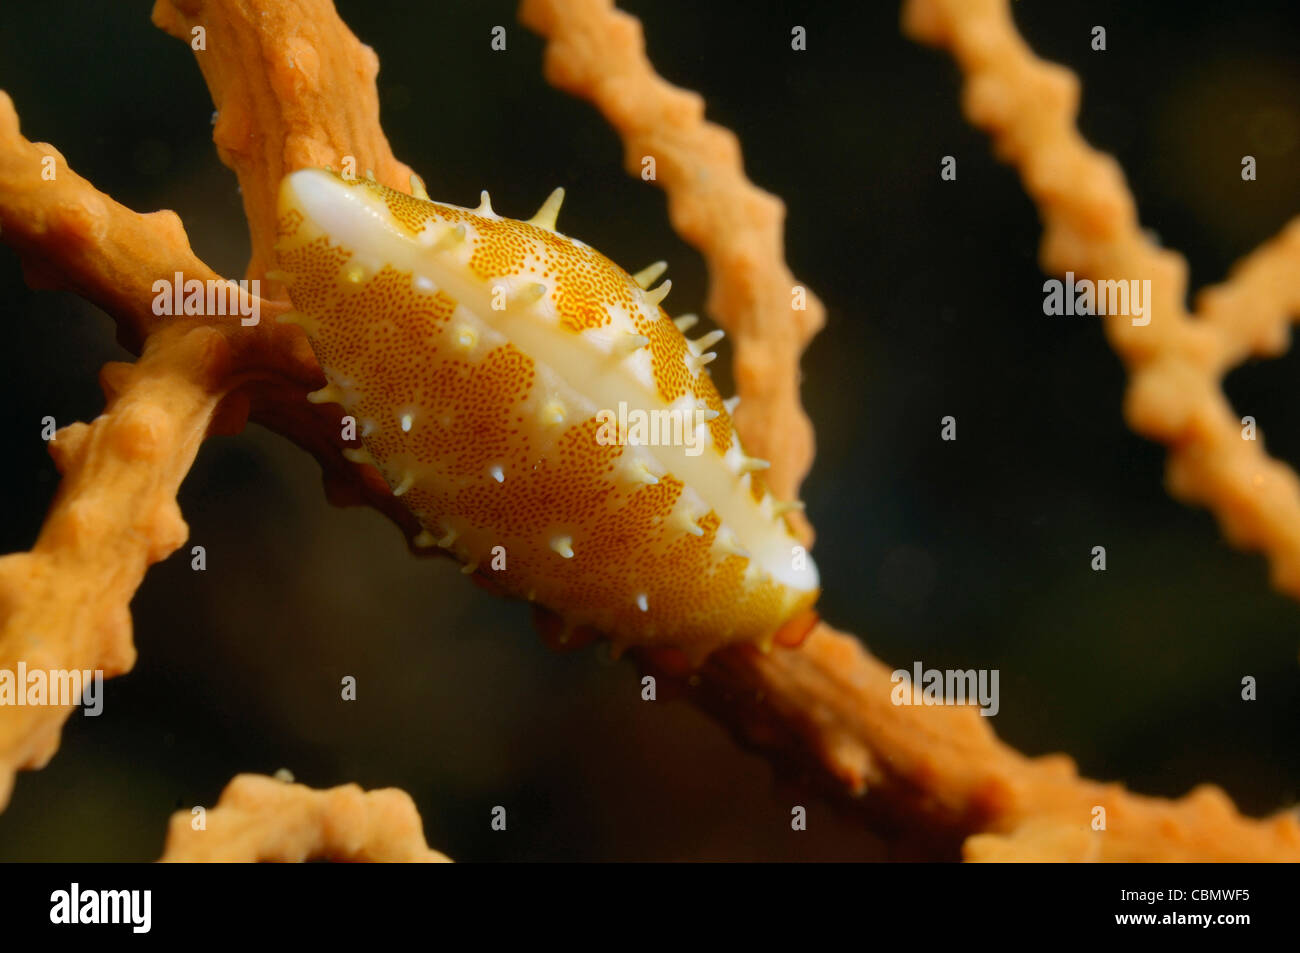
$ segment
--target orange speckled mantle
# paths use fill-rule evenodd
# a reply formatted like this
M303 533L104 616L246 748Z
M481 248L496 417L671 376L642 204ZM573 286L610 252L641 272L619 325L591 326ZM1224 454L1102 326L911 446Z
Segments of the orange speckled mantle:
M475 212L408 196L364 179L351 181L322 170L304 170L287 177L281 189L277 279L285 281L297 310L280 318L303 328L331 383L310 399L340 404L356 424L366 452L352 457L374 463L424 527L416 544L442 547L504 589L558 611L570 625L597 628L621 644L668 645L699 661L720 644L757 640L769 648L778 628L793 615L808 610L818 594L816 569L755 471L768 463L746 456L707 369L706 346L720 334L689 342L659 305L668 284L649 290L599 252L554 230L560 193L530 222L501 218L486 200ZM601 423L618 413L689 420L691 445L669 438L647 446L608 433Z

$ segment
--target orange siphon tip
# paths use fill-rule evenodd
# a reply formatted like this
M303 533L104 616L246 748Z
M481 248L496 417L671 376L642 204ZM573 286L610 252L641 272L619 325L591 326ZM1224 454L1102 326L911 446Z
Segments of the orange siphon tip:
M809 608L798 613L778 629L773 637L775 643L788 648L796 648L803 644L812 630L820 621L820 615L813 609Z

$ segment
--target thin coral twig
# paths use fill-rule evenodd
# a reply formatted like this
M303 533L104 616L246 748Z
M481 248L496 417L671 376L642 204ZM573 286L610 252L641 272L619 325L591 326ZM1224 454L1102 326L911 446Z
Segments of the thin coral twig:
M22 661L29 670L102 670L108 678L131 669L135 657L128 606L148 566L166 557L184 542L188 532L176 504L176 491L192 463L222 396L221 382L228 349L219 333L205 327L182 327L155 335L137 365L108 365L103 378L111 399L105 413L90 424L77 423L59 430L49 447L64 477L33 551L0 558L0 669L15 672ZM0 720L0 807L7 803L15 770L43 766L57 749L59 729L73 709L52 705L6 707Z
M1173 496L1209 507L1235 545L1262 550L1269 558L1273 585L1300 600L1300 481L1289 467L1268 456L1261 439L1243 439L1242 422L1221 391L1222 376L1250 355L1276 356L1289 346L1289 323L1300 318L1300 218L1293 220L1278 237L1251 253L1233 269L1230 280L1201 292L1194 315L1186 310L1187 266L1181 254L1159 247L1139 225L1135 201L1116 160L1090 147L1076 128L1080 83L1068 69L1037 59L1017 32L1007 0L908 0L904 7L904 29L919 40L949 49L965 75L964 108L969 121L991 134L997 155L1015 166L1045 225L1040 257L1045 271L1101 279L1151 279L1152 299L1148 324L1134 324L1126 314L1105 317L1106 335L1132 375L1124 411L1133 430L1168 445L1167 483Z

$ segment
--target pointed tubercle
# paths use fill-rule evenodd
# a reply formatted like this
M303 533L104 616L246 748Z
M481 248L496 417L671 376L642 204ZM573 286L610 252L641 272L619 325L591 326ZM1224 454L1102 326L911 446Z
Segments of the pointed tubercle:
M652 305L659 305L666 297L670 290L672 285L671 280L665 279L659 286L644 293L644 298L646 302Z
M631 332L620 332L615 338L611 352L614 357L621 359L646 347L651 343L649 337Z
M415 480L415 476L412 471L408 470L403 473L398 484L392 490L394 496L400 497L410 490L414 486Z
M321 389L309 392L306 396L308 401L314 404L327 403L339 403L343 400L344 394L343 390L335 384L331 382Z
M693 341L688 342L690 348L693 353L697 355L702 354L715 344L722 340L726 333L721 330L714 330Z
M534 216L530 219L528 223L555 232L557 217L565 195L565 190L561 187L557 187L548 197Z
M667 268L667 261L660 260L653 263L639 271L632 276L636 284L643 290L648 289L664 272Z

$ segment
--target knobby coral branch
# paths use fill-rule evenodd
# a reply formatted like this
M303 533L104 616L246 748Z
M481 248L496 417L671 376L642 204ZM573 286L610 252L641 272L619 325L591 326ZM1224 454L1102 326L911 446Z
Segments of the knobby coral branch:
M250 416L286 435L321 459L329 499L340 504L368 502L413 534L414 519L394 500L377 473L365 473L343 459L337 419L325 408L307 403L302 396L324 379L302 333L271 320L288 305L259 299L262 322L250 328L231 318L160 318L153 309L155 279L171 280L176 272L205 282L217 275L193 254L178 218L170 210L142 216L118 204L71 170L53 147L23 139L10 98L0 91L0 237L17 250L33 287L73 289L115 317L123 343L143 350L138 365L106 365L101 377L110 405L96 422L63 428L49 447L65 478L34 550L0 558L0 669L13 671L20 660L29 669L102 669L110 677L129 670L134 661L128 606L147 566L169 555L188 534L175 503L176 491L206 434L238 432ZM67 708L7 706L0 710L0 808L7 804L15 770L43 766L54 753Z
M1221 790L1207 785L1173 801L1133 794L1117 784L1104 784L1079 777L1071 759L1060 755L1029 759L997 739L989 723L972 708L895 706L891 701L891 668L867 653L855 638L819 625L799 649L764 655L748 647L715 654L704 666L697 686L688 690L696 702L732 726L747 742L793 762L840 794L860 796L875 822L904 823L913 837L932 840L931 851L964 842L967 860L1143 861L1247 861L1300 860L1300 820L1291 812L1261 821L1241 817ZM1106 831L1091 830L1095 807L1106 809Z
M90 424L77 423L60 430L49 447L64 478L33 551L0 558L0 669L16 672L21 661L29 671L101 670L110 677L131 669L135 656L128 605L148 566L171 554L188 536L175 497L217 409L228 351L219 333L206 327L179 327L155 334L137 365L108 365L102 378L111 398L105 413ZM15 769L44 766L57 748L59 731L72 708L44 705L5 708L0 719L0 807L7 804Z
M153 280L157 277L171 278L175 270L202 281L219 277L193 254L178 215L167 209L142 216L112 200L71 170L61 154L49 144L28 142L20 133L17 115L10 97L0 91L0 235L22 258L26 281L34 289L66 288L99 305L117 321L122 342L136 350L159 320L151 308Z
M244 774L233 778L221 795L218 805L202 815L201 825L189 809L173 814L161 862L299 862L315 859L349 862L450 862L447 856L429 848L423 835L421 819L410 796L396 788L366 792L353 783L321 791L259 775Z
M281 0L277 2L182 0L157 0L152 14L155 25L192 46L216 108L214 138L221 160L238 175L254 249L246 277L263 279L274 254L276 193L283 175L302 167L342 166L349 157L358 173L370 169L386 186L406 190L411 170L394 158L380 126L377 87L378 57L345 27L329 0Z
M1136 326L1126 314L1105 317L1106 335L1132 375L1124 411L1133 430L1168 445L1167 484L1173 496L1210 507L1229 539L1239 546L1262 549L1269 558L1274 586L1300 599L1300 480L1290 468L1267 455L1262 440L1242 439L1242 422L1219 389L1223 375L1250 355L1274 356L1287 350L1290 321L1300 317L1300 218L1236 266L1229 281L1205 290L1198 298L1196 316L1186 311L1187 267L1182 255L1159 247L1139 226L1135 203L1116 160L1088 146L1076 127L1080 83L1070 71L1037 58L1018 35L1006 0L906 0L903 28L919 40L949 49L965 75L964 108L969 121L991 134L997 154L1015 166L1044 223L1041 262L1048 273L1074 272L1097 280L1151 279L1150 324Z
M342 459L338 424L327 408L308 404L302 396L325 381L301 331L273 323L287 304L259 298L262 321L252 328L225 318L160 318L153 309L153 281L182 275L205 282L219 277L193 254L178 217L170 210L141 215L113 201L71 170L55 148L22 138L12 101L0 92L0 236L20 254L29 285L74 290L115 317L123 343L144 353L138 365L109 365L102 376L111 403L92 425L77 424L60 431L50 448L65 478L34 550L0 559L0 666L12 671L20 659L30 669L102 669L110 677L129 670L134 660L128 605L148 565L165 557L183 542L187 531L175 503L176 491L207 432L237 432L250 416L291 438L321 459L329 499L340 504L368 502L413 534L414 520L392 497L376 472L367 473ZM252 94L234 78L262 76L262 56L290 71L313 61L289 48L251 45L231 22L247 22L252 5L215 3L210 25L228 42L208 59L216 82L230 81L225 123L216 134L235 140L231 127L277 129L284 158L270 163L232 147L222 155L244 165L243 186L260 197L252 229L255 249L270 243L273 194L283 163L314 162L321 143L347 137L359 162L371 160L391 181L404 182L405 167L393 160L378 129L373 54L360 45L327 4L282 5L274 21L282 39L301 15L310 17L321 49L336 51L308 72L313 82L286 82L280 98L259 85ZM7 804L15 770L43 766L57 749L58 731L71 709L54 707L7 707L0 714L0 808ZM270 103L280 103L291 119L274 124ZM351 91L326 100L321 83ZM199 16L202 4L188 4L189 14ZM154 14L167 21L165 3ZM369 70L370 86L356 80Z

